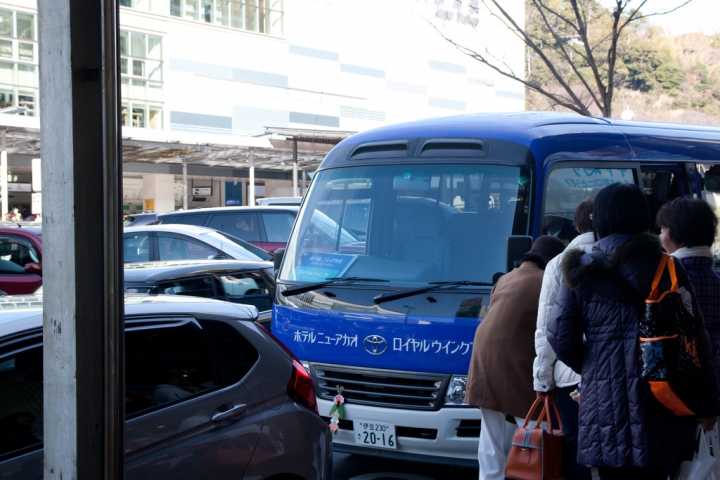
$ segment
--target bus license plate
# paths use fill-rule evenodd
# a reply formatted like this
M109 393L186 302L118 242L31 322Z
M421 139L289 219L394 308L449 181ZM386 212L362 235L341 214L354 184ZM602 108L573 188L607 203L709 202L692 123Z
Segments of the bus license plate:
M395 432L395 425L367 420L353 420L354 429L355 443L361 445L385 448L396 449L397 443Z

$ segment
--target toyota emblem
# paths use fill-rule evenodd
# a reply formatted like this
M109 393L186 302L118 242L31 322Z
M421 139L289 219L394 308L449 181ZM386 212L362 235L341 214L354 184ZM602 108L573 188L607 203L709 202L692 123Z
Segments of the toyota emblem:
M369 354L374 355L380 355L384 353L388 348L388 344L386 340L381 336L377 335L368 335L363 341L363 345L365 349Z

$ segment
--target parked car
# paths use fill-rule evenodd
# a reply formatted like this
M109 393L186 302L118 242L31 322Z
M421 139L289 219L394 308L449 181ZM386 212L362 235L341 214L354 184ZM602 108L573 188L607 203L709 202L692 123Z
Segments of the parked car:
M185 260L175 261L124 264L124 287L126 293L166 294L203 297L243 304L252 305L262 312L271 310L275 291L275 285L273 264L269 262L240 260Z
M137 262L145 262L159 260L228 259L267 260L268 254L254 246L248 247L246 243L230 235L216 231L210 228L178 224L180 225L151 225L139 227L129 227L124 229L124 263Z
M285 247L299 209L299 206L257 206L255 207L236 207L206 208L168 213L158 215L163 225L177 224L196 225L212 228L249 242L271 253L277 249Z
M269 478L330 479L332 445L328 427L318 415L313 382L302 364L271 335L253 321L258 315L254 307L198 298L162 295L158 296L127 296L125 306L125 406L127 419L125 434L126 476L129 480L153 480L161 478L211 478L216 479ZM43 476L43 358L42 313L4 322L0 311L0 476L3 480L37 479Z
M3 227L0 231L0 291L9 295L26 294L33 293L42 283L42 241L40 236L26 228L11 227L7 228Z
M159 224L161 222L157 217L156 213L138 213L134 214L130 214L126 216L123 222L124 227L138 226Z

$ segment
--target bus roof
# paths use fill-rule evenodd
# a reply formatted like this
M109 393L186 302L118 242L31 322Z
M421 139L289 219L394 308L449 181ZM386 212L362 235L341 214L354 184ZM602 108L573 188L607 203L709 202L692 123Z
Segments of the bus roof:
M348 165L347 160L387 163L389 158L395 162L412 161L423 161L422 157L463 157L467 160L477 161L478 156L487 157L489 161L501 161L517 163L535 163L535 158L543 165L556 160L582 159L625 160L650 159L660 161L697 161L720 160L720 128L714 127L611 119L556 112L520 112L514 113L474 114L429 119L391 125L359 133L341 142L328 154L320 169Z

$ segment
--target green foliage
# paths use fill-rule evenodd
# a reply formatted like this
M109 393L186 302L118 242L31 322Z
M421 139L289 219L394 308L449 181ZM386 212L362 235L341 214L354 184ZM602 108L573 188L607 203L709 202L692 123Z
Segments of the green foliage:
M659 66L655 73L656 80L662 85L663 90L668 90L679 89L685 77L686 71L680 67L669 62L666 62Z

